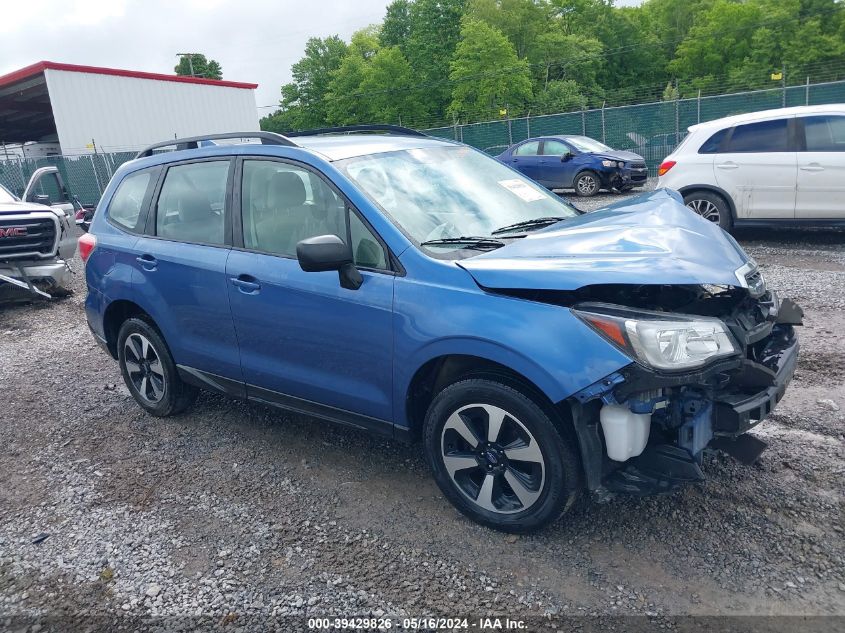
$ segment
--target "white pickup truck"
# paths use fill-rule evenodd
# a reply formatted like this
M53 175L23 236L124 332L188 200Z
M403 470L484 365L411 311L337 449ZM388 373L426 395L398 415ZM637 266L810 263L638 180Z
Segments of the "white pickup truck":
M35 171L20 200L0 184L0 300L14 299L33 295L48 299L67 293L71 271L67 262L74 256L77 244L73 206L56 167L45 167Z

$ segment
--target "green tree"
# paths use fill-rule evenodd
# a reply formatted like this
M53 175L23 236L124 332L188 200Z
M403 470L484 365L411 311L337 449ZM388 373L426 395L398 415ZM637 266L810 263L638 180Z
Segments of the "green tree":
M326 120L333 125L347 125L366 121L370 118L371 112L369 100L360 97L361 87L367 72L368 62L362 55L352 53L345 56L339 68L333 72L329 88L325 96Z
M550 0L550 9L552 14L556 19L557 26L567 35L582 34L593 35L597 25L604 21L613 11L613 0Z
M385 47L396 46L403 48L408 37L411 31L410 0L394 0L387 7L380 34L380 44Z
M299 129L322 126L327 122L326 97L333 72L339 68L347 51L347 44L336 35L322 39L314 37L307 40L304 57L292 66L292 81L282 87L281 111L285 113L285 120L291 123L293 129Z
M426 110L436 113L444 112L451 96L450 87L447 80L450 72L450 64L461 35L461 20L465 7L465 0L415 0L410 7L410 29L405 47L405 54L416 75L418 83L426 87L418 93L425 99Z
M679 92L676 86L670 81L667 84L663 91L661 101L676 101L679 97Z
M422 124L426 113L425 104L421 98L420 90L416 86L416 80L411 66L398 47L386 47L379 50L377 54L373 57L360 86L362 100L368 101L373 122L400 123L406 125Z
M566 35L562 30L543 33L535 39L529 55L529 59L537 75L538 83L545 89L551 81L562 80L572 80L593 92L597 87L598 75L603 63L603 46L601 42L591 37L580 35Z
M512 44L502 32L475 18L465 18L462 23L461 40L456 49L449 77L453 84L452 99L447 111L454 118L472 118L489 116L505 106L514 114L533 96L528 61L519 59Z
M327 122L333 125L346 125L369 121L373 114L372 104L359 96L362 90L362 84L366 78L371 60L376 57L379 49L379 27L371 26L353 33L345 54L339 67L331 72L331 79L324 99Z
M208 59L202 54L191 54L187 55L182 55L174 69L175 73L180 76L191 76L216 80L222 80L222 67L216 60Z
M572 80L556 80L550 82L544 90L538 94L532 105L532 114L554 113L580 110L587 107L588 101L587 97L581 93L578 83Z
M698 79L698 85L702 87L716 83L750 56L752 49L752 37L762 17L759 4L755 2L740 3L729 0L717 0L710 8L696 17L694 24L677 48L675 56L668 66L669 71L680 80Z
M549 7L545 0L471 0L466 14L484 21L496 28L506 35L513 45L519 58L525 58L536 38L548 30L551 15Z
M771 86L770 73L786 68L787 76L823 75L828 64L840 62L845 54L845 41L840 30L845 9L840 3L802 0L750 0L743 2L716 0L709 9L697 15L694 24L678 48L668 68L677 77L695 87L714 91Z

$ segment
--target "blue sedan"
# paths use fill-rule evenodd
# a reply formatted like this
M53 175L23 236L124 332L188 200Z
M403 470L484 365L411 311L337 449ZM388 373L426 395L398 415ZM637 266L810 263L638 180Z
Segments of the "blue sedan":
M577 195L587 197L595 195L602 189L624 191L644 185L647 179L648 171L643 157L631 152L615 150L594 139L584 136L548 136L527 139L510 147L496 158L550 189L574 189Z

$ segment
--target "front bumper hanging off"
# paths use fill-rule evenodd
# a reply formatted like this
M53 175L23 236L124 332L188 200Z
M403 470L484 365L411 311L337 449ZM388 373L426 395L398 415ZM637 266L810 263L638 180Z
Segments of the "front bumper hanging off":
M725 360L698 371L680 374L661 373L635 363L581 391L571 399L573 418L581 448L588 489L597 491L622 492L641 495L672 491L688 483L703 480L704 475L700 467L704 448L718 448L746 462L754 461L765 448L765 443L745 433L769 415L783 396L793 376L800 346L792 324L800 324L802 311L786 298L763 332L759 329L749 335L754 349L744 357ZM651 428L648 443L642 453L623 462L613 462L606 454L601 425L597 423L598 413L604 405L624 404L635 414L651 414Z
M21 296L19 290L48 300L54 298L45 289L66 287L71 272L69 266L63 259L50 262L37 264L14 262L0 263L0 299L10 296ZM4 291L3 284L7 284L12 287Z

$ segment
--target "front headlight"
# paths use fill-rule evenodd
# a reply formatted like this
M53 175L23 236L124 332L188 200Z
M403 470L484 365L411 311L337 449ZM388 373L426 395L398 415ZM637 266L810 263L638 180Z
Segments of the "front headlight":
M715 359L736 354L739 350L725 324L719 319L704 317L655 313L638 314L624 310L613 310L597 312L576 309L572 311L601 335L637 361L654 369L672 371L691 369L702 366Z
M616 161L608 160L602 160L602 165L609 168L618 166Z

